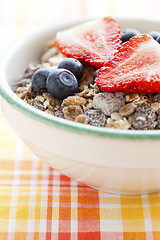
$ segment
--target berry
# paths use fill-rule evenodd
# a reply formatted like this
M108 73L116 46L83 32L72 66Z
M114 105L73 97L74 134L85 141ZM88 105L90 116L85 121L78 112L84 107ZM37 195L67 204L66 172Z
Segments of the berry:
M120 46L121 42L120 37L120 26L115 20L110 17L104 18L92 21L79 25L67 30L62 31L57 33L56 37L54 40L54 44L58 47L59 51L68 57L72 57L79 60L80 62L84 62L89 64L97 68L102 67L107 59L111 57L117 50Z
M57 69L51 73L47 79L46 85L48 91L54 98L62 100L67 97L74 94L78 89L78 82L76 78L69 70L63 69Z
M83 66L77 59L71 58L65 58L58 66L58 68L61 68L66 69L73 73L77 79L80 79L83 75Z
M121 32L121 37L122 43L126 42L127 41L131 38L135 36L141 35L140 34L140 32L134 29L125 29L125 30Z
M148 33L151 37L152 36L160 45L160 32L156 31L152 31Z
M94 73L93 78L93 83L95 83L95 80L97 76L97 74L99 70L98 68Z
M40 68L42 69L37 69L39 70L35 71L31 79L32 87L35 92L39 94L41 94L47 91L46 87L46 83L47 77L51 74L53 70L45 68Z
M148 34L154 38L156 41L159 36L160 38L160 32L156 31L152 31L148 33Z
M137 93L160 93L160 45L149 35L144 34L140 36L132 38L122 46L119 50L110 61L106 62L106 65L98 71L97 77L95 81L99 88L103 91L114 92Z
M156 40L160 45L160 35Z

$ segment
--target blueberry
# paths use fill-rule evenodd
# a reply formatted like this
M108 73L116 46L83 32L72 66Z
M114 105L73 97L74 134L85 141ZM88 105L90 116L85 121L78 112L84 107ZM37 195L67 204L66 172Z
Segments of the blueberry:
M122 42L121 44L121 48L125 43L127 42Z
M76 78L73 73L72 74L69 70L63 69L56 69L51 73L47 79L46 85L48 91L54 98L62 100L67 97L74 94L78 89L78 82Z
M73 73L77 79L80 79L82 77L83 73L84 69L83 71L83 66L77 59L71 58L65 58L58 66L58 68L61 68L66 69Z
M125 30L121 32L121 37L122 43L127 41L134 36L136 36L140 35L140 32L134 29L125 29Z
M97 74L99 70L98 68L94 73L93 78L93 83L95 83L95 79L97 76Z
M160 32L156 31L152 31L148 33L148 34L154 38L156 41L159 36L160 38Z
M31 79L32 87L35 92L39 94L41 94L47 91L46 86L46 82L47 78L51 73L53 70L45 68L40 68L42 69L37 69L39 70L35 71Z
M160 45L160 35L156 40Z

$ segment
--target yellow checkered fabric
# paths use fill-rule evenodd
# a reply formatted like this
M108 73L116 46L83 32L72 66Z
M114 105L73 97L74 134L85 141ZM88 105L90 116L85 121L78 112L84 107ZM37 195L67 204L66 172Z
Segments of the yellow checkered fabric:
M76 182L52 169L44 162L38 159L22 142L8 125L0 114L0 240L54 239L70 240L83 239L98 240L98 239L111 240L136 240L140 239L147 240L160 240L160 193L138 196L125 196L113 195L97 191L80 183Z

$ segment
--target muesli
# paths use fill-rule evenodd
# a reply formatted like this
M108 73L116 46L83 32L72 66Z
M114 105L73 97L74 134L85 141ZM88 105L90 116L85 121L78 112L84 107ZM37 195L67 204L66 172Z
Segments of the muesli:
M58 32L55 38L46 44L42 58L36 62L31 62L26 69L22 77L13 86L13 90L22 100L36 108L49 114L72 121L99 127L139 130L147 130L160 129L160 33L153 31L146 34L142 34L136 30L132 29L128 29L121 31L118 23L111 17L104 18L85 23L64 31Z

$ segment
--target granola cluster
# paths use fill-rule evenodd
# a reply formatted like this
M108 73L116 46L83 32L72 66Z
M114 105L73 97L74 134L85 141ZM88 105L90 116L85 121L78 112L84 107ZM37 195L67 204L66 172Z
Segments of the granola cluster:
M96 69L88 65L84 66L84 72L82 77L79 82L79 90L72 96L67 97L63 100L59 100L55 99L47 92L40 95L35 92L32 87L31 80L33 73L40 68L47 68L56 69L59 63L65 58L52 43L48 43L44 53L39 62L30 63L24 73L23 77L16 82L13 86L13 89L17 96L27 103L40 110L55 116L79 123L86 124L94 126L110 128L141 130L160 129L160 94L126 94L119 92L112 93L110 92L101 92L97 86L93 81L93 76Z

